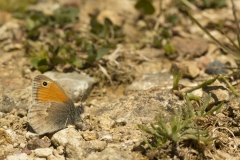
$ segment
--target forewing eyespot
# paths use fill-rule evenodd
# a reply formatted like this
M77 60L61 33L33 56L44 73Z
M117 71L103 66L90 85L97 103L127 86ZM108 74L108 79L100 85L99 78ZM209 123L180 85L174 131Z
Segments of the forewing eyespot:
M43 82L42 83L43 86L47 86L49 84L45 81Z

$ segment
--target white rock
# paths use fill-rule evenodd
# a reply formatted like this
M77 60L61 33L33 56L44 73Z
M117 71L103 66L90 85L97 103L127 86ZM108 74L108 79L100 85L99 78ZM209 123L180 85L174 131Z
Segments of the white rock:
M99 139L105 141L109 142L113 141L113 137L110 135L106 135L100 138L102 139Z
M59 155L62 155L64 152L64 147L62 146L57 147L57 150L56 150Z
M66 153L68 157L67 158L71 159L75 159L79 157L83 157L84 154L86 154L82 146L82 144L83 140L85 142L79 132L78 132L73 128L68 128L61 130L53 135L51 139L53 145L57 146L55 147L62 146L65 148L65 153Z
M68 128L61 130L53 135L51 139L52 143L55 147L59 147L60 146L64 147L64 154L66 159L83 159L88 156L89 153L94 152L100 152L106 148L107 144L105 141L96 140L86 141L82 138L81 134L73 128ZM54 154L57 158L58 153L54 149ZM61 154L61 148L59 148Z
M38 157L49 157L47 156L52 155L52 149L48 148L38 148L34 150L35 155Z
M26 144L24 143L20 143L19 147L22 149L25 148Z
M28 141L34 139L38 138L40 136L38 134L34 133L28 131L25 136Z
M68 128L61 130L60 131L55 133L52 137L51 140L54 145L58 147L58 146L62 146L64 147L68 144L73 142L75 145L77 142L77 140L83 140L83 139L79 132L73 128L68 127Z
M19 153L21 154L16 154L7 156L7 158L5 159L10 160L27 160L28 158L27 154L25 153Z
M111 134L110 135L108 131L103 131L98 133L99 135L100 140L103 141L101 140L108 142L114 141L113 140L113 138Z

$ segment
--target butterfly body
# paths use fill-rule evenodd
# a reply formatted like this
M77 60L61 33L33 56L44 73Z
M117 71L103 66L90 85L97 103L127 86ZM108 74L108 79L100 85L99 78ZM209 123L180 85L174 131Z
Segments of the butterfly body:
M79 117L79 113L70 97L66 94L62 88L58 83L43 75L39 75L34 78L32 92L33 104L28 112L28 122L36 133L40 134L50 133L62 129L66 127L70 124L75 124Z

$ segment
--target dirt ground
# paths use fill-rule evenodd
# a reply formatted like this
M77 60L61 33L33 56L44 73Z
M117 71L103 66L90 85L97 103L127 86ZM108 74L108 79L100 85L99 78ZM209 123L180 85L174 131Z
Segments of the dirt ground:
M12 0L7 6L0 0L0 54L0 159L102 159L194 159L240 159L240 150L238 146L240 141L239 120L239 81L238 70L240 52L238 39L239 31L234 14L240 18L240 1L235 0L233 6L231 1L207 1L155 0L151 1L145 0L134 1L126 0L119 1L111 0L49 0L27 1L22 7ZM42 135L35 134L30 125L27 117L29 109L32 105L32 79L39 74L46 74L47 70L49 77L60 76L55 80L68 78L74 81L67 80L59 85L65 85L74 102L84 108L80 122L73 127L64 128L56 132ZM170 121L177 116L175 111L182 107L188 107L182 93L189 93L201 99L191 99L191 107L197 115L193 122L174 134L176 128L187 121L183 117L175 129ZM160 115L164 117L171 133L165 133L166 141L156 136L161 133L149 134L139 126L161 125L155 118ZM219 75L225 75L227 82L220 78L212 83L189 92L194 87ZM181 71L182 75L177 88L173 88L173 72ZM209 92L211 97L202 114L200 112ZM201 28L191 19L187 12L201 24ZM204 115L220 104L221 108ZM217 44L203 29L204 29L218 41ZM236 89L236 93L232 90L231 85ZM199 133L194 133L187 129L191 129ZM84 78L77 78L80 74ZM160 144L154 146L155 141ZM174 136L180 138L176 140Z

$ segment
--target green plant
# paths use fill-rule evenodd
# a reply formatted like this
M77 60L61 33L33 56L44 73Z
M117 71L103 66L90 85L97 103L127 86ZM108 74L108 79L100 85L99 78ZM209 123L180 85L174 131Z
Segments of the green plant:
M156 149L169 141L173 143L173 147L177 145L181 142L185 140L189 140L191 139L196 141L205 143L206 144L211 142L215 138L210 136L207 130L201 129L201 126L199 126L199 119L206 117L215 111L216 111L222 106L223 102L218 105L210 110L206 112L205 110L209 103L211 97L210 93L204 100L199 111L195 111L188 97L189 96L185 96L186 101L186 105L175 112L175 115L171 116L170 119L166 118L165 118L161 115L156 116L156 122L150 124L150 127L149 127L145 125L138 125L139 128L143 131L153 136L155 140L154 142L150 142L146 137L143 137L143 139L150 148L151 149Z
M176 3L178 7L179 6L183 6L183 5L188 7L189 8L193 8L193 6L198 6L198 7L203 9L208 8L221 8L225 6L226 6L226 0L178 0L175 2L172 3Z
M25 41L25 46L27 54L30 56L30 61L34 68L44 72L53 68L58 65L70 64L71 66L79 68L83 67L85 63L92 63L99 60L105 55L109 53L109 50L115 48L116 45L121 42L124 36L121 31L121 27L113 25L110 20L105 20L105 24L101 24L96 21L96 16L92 16L91 25L91 30L87 31L83 31L76 27L78 19L78 15L79 9L75 7L61 7L48 16L42 12L33 10L28 10L23 13L13 14L17 18L26 20L25 31L27 37Z
M233 40L225 34L224 34L229 41L230 41L231 45L230 47L222 43L217 39L209 33L209 31L198 22L186 8L185 10L191 20L203 31L220 47L224 50L230 53L231 53L236 56L236 59L240 60L240 55L239 57L240 51L240 32L239 21L237 17L236 12L235 6L233 0L231 0L233 6L232 8L233 16L234 14L235 23L237 27L236 35L237 35L238 44L235 43L234 40ZM222 32L221 29L220 32Z
M135 8L141 12L145 15L150 15L154 13L155 11L155 9L153 5L152 4L152 0L137 0L136 5L135 3Z
M178 87L179 81L182 76L182 72L180 70L178 73L174 70L172 70L173 80L173 85L172 89L174 90L178 90Z
M203 0L203 6L207 8L220 8L225 6L226 4L226 0Z
M235 96L239 97L239 95L235 88L228 82L225 76L221 75L217 75L217 76L211 79L205 81L195 87L192 88L187 90L186 92L185 90L185 93L189 93L200 88L207 86L211 84L217 80L221 80L228 85L229 88Z

